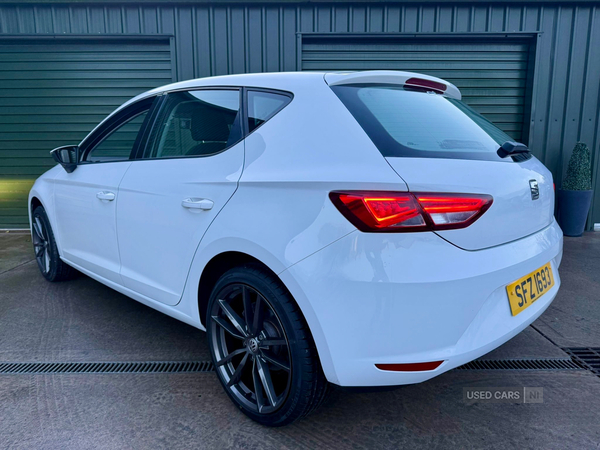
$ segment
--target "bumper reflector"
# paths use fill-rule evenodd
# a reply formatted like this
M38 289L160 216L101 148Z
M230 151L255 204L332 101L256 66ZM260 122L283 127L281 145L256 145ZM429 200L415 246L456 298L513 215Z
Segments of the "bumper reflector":
M435 361L431 362L412 363L390 364L374 364L378 369L388 371L404 372L423 371L428 371L433 370L440 366L444 361Z

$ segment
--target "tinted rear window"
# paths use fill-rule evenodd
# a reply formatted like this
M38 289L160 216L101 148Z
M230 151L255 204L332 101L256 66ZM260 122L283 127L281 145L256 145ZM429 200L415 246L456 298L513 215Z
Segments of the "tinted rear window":
M437 94L406 89L402 87L386 85L345 85L331 87L385 157L426 157L472 159L502 161L511 161L511 159L502 159L497 154L498 149L504 142L514 140L482 116L460 101Z
M270 92L258 91L249 90L248 93L248 123L250 133L272 117L289 103L292 99L287 95Z

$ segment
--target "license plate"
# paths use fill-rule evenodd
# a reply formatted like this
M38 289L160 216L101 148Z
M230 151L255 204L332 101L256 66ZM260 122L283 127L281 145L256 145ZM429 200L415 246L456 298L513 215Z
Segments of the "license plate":
M514 317L529 306L554 286L554 278L550 263L549 263L512 283L506 287L512 314Z

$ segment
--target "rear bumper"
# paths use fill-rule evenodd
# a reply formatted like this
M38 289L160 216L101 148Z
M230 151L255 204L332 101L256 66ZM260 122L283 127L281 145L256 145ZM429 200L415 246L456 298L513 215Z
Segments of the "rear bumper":
M422 382L487 353L513 337L539 317L554 299L560 286L558 269L562 255L562 233L555 220L551 225L535 234L507 244L479 251L464 251L431 233L380 234L353 232L279 274L295 296L303 296L301 304L310 305L309 322L328 381L344 386L374 386L397 385ZM537 301L516 316L512 317L505 286L548 262L552 265L556 285ZM377 369L374 364L428 362L444 361L436 370L416 372L391 372Z

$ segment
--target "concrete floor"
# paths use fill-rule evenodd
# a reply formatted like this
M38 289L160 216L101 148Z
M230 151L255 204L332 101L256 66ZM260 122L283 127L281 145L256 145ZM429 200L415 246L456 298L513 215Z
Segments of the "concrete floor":
M600 378L586 371L528 372L502 371L452 371L433 380L387 392L359 394L335 390L327 403L310 417L282 429L268 429L251 422L230 403L213 373L185 374L90 374L0 375L0 448L47 449L126 448L383 448L416 447L503 448L600 448ZM209 360L204 333L154 311L82 275L66 283L48 284L39 273L31 251L29 235L0 234L0 361L122 361ZM565 253L561 269L562 289L548 311L531 327L483 359L567 358L561 347L600 347L600 233L589 233L581 238L565 238ZM463 387L523 387L544 387L544 404L467 404L463 399Z

